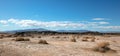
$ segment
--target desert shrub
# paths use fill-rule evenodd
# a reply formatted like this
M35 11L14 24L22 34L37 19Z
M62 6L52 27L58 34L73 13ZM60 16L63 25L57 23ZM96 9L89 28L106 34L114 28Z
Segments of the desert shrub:
M38 38L41 38L41 36L38 36Z
M58 35L56 38L60 38Z
M76 40L77 39L73 38L69 40L72 42L76 42Z
M109 49L109 44L110 46L109 42L101 42L96 44L98 45L94 47L93 50L94 51L100 52L104 53L109 51L113 51L110 47ZM114 51L115 51L115 50L114 49Z
M31 36L31 38L34 38L34 36Z
M18 37L18 35L13 35L13 37Z
M39 42L37 43L42 44L48 44L46 40L41 40L43 39L39 40Z
M95 37L91 36L93 37L84 37L83 36L82 41L89 41L94 42L95 41Z
M108 36L108 38L112 36L109 35L105 35L103 36L107 38Z
M20 37L18 37L14 40L17 41L24 41L24 38Z
M8 35L5 37L12 37L12 35Z
M78 36L77 34L76 38L80 38L79 34Z
M0 35L0 39L3 39L2 35L1 37Z
M53 37L51 38L56 38L54 37Z
M101 42L96 44L100 47L106 47L110 45L109 42Z
M74 36L73 35L70 39L71 42L76 42L76 40Z
M15 40L16 41L30 41L30 39L28 38L17 37Z
M30 41L30 39L28 38L24 38L24 41Z
M64 37L62 38L66 38L68 37Z
M92 42L94 42L96 38L95 37L91 37L90 40Z
M89 41L87 39L89 38L87 37L83 37L82 40L83 41Z

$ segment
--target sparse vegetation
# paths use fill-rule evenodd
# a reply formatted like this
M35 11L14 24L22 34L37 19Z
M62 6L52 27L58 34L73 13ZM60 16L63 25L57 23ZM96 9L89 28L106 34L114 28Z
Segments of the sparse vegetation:
M38 36L38 38L41 38L41 36Z
M95 41L95 37L91 36L93 37L84 37L83 36L82 41L87 41L94 42Z
M28 38L24 38L24 41L30 41L30 39Z
M115 50L113 50L110 48L109 47L110 43L109 45L109 42L101 42L96 44L98 45L94 47L93 50L94 51L105 53L109 51L114 51L115 53Z
M0 39L3 39L4 35L0 35Z
M34 36L31 36L31 38L34 38Z
M73 38L69 40L72 42L76 42L76 40L77 39Z
M72 42L76 42L76 40L74 36L70 38L71 43Z
M1 37L0 35L0 39L3 39L2 35Z
M60 38L58 35L56 38Z
M16 41L30 41L30 39L28 38L17 37L15 40Z
M37 43L42 44L48 44L46 40L41 40L43 39L39 40L39 42Z
M104 37L105 37L107 38L112 36L108 35L104 35Z
M82 40L83 41L89 41L87 39L89 38L87 37L83 37Z

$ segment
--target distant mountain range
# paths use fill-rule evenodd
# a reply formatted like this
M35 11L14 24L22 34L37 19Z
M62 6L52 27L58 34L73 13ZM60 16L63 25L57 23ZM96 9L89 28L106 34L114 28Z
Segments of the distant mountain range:
M88 30L57 30L57 32L91 32Z
M50 30L42 28L39 28L35 29L28 29L18 30L6 31L4 32L8 33L12 33L21 32L34 31L39 31L37 32L46 31L53 31L55 30ZM56 32L73 32L78 33L91 32L95 32L97 31L84 30L56 30ZM112 31L98 31L101 33L120 33L120 32Z
M29 29L17 30L6 31L4 32L11 33L21 32L34 31L51 31L43 28L38 28L36 29Z

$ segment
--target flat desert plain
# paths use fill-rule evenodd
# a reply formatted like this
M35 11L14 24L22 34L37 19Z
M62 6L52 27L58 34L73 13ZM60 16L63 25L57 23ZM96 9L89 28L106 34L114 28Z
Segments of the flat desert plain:
M120 36L118 35L76 35L68 34L64 35L66 34L62 34L58 35L37 35L33 37L11 37L13 36L9 37L2 37L0 40L0 56L120 56ZM21 38L26 39L28 40L20 40L20 38L23 39Z

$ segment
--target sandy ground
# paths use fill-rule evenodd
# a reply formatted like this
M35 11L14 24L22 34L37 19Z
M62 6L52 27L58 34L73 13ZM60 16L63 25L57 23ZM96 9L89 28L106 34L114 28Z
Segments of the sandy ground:
M14 38L6 38L0 39L0 56L120 56L120 36L102 37L104 36L94 36L99 39L94 41L96 42L85 42L81 41L81 38L84 36L79 36L81 37L77 38L77 42L70 42L68 37L72 37L67 35L62 36L64 35L58 37L61 37L59 38L53 38L53 36L42 36L42 38L33 38L27 37L30 38L30 41L19 41L21 42L18 42L10 40ZM105 41L110 42L110 48L117 51L116 53L112 53L112 52L105 53L95 52L91 50L90 49L96 45L96 43ZM38 44L37 41L41 39L45 39L49 44Z

